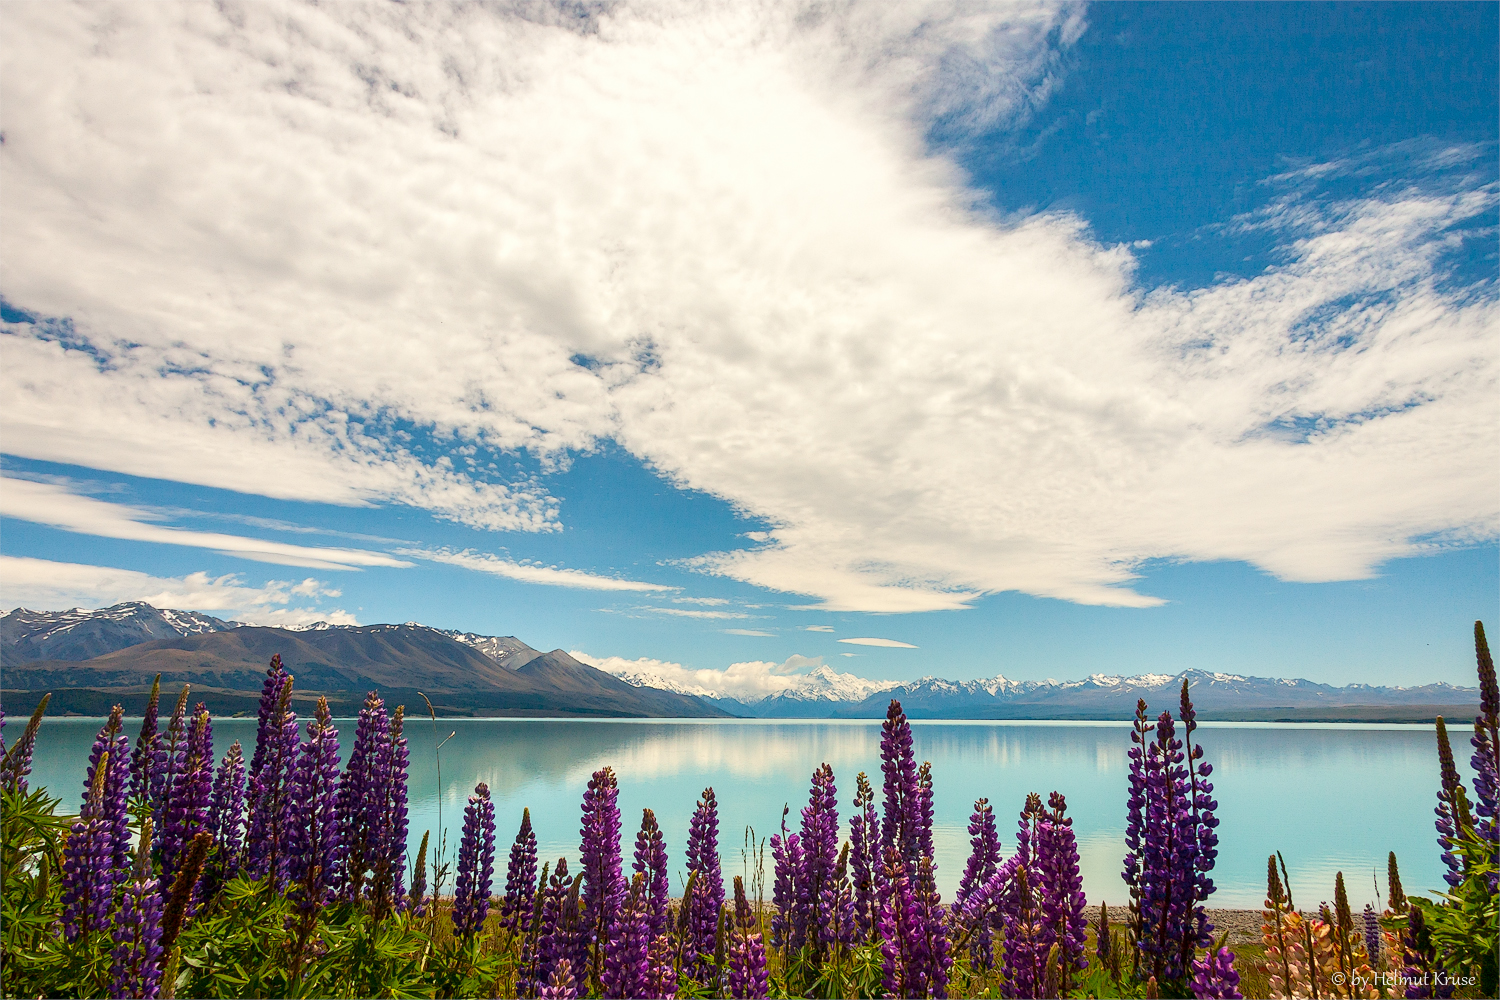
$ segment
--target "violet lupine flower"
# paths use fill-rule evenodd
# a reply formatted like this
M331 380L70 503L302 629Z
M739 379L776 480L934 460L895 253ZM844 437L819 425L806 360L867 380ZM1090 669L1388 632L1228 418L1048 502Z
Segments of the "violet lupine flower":
M1002 912L1004 929L1002 953L1002 969L1004 976L1001 993L1004 998L1032 998L1044 996L1046 981L1046 967L1051 945L1044 918L1037 901L1030 873L1025 865L1017 865L1014 874L1014 891L1008 894Z
M668 930L670 899L670 883L664 839L653 811L647 807L643 812L641 827L637 836L632 871L647 876L648 890L647 911L653 940Z
M908 877L901 860L893 848L885 856L886 880L882 886L880 922L883 963L883 981L887 995L902 997L945 997L949 963L943 911L935 889L925 888L934 882L930 859L920 858L914 877Z
M727 976L730 996L736 1000L762 1000L767 997L769 983L764 943L756 925L756 921L745 894L742 877L736 875L733 880L735 907L732 941L729 951Z
M914 834L916 857L933 858L933 837L932 830L934 817L932 775L930 762L923 762L918 769L916 793L913 799L915 823Z
M1377 970L1381 967L1381 948L1383 937L1379 923L1378 913L1371 904L1367 903L1362 914L1362 927L1366 952L1370 965Z
M119 732L123 708L116 706L96 739L90 758L83 802L64 849L62 893L64 936L69 942L93 930L102 929L111 906L114 888L125 876L123 860L129 850L125 800L129 774L129 741Z
M714 790L710 787L705 789L696 806L690 825L686 848L686 862L688 873L697 873L693 891L683 903L688 909L688 936L683 943L683 967L693 978L706 982L716 971L713 966L719 917L724 898L721 863L717 848L718 828L717 803Z
M366 876L375 868L381 833L380 827L385 798L379 757L390 742L390 720L378 692L370 691L358 716L354 743L337 794L337 809L340 826L340 839L344 852L344 871L341 881L343 899L358 899L364 894Z
M1216 951L1192 962L1193 977L1190 984L1193 997L1199 1000L1241 1000L1242 995L1237 989L1241 978L1234 968L1235 955L1228 947L1220 947Z
M1431 940L1431 934L1419 907L1413 905L1408 912L1408 924L1402 936L1404 959L1403 975L1407 983L1404 995L1409 1000L1424 1000L1451 997L1453 989L1451 978L1445 976L1441 982L1435 974L1439 970L1437 945Z
M207 828L214 838L216 849L214 878L218 881L232 877L239 867L244 827L245 792L245 769L241 744L236 740L225 754L215 778L208 817Z
M194 709L180 766L165 801L162 834L158 839L161 861L163 887L170 886L187 846L198 831L206 827L211 800L214 771L211 718L204 704L200 703Z
M249 769L247 793L247 842L243 867L250 878L258 880L270 879L278 891L285 887L287 859L286 848L289 801L293 792L295 763L300 742L296 714L289 708L293 685L292 676L285 672L278 654L272 659L263 688L256 746Z
M184 685L178 697L166 731L159 735L153 755L148 784L148 799L156 831L154 848L160 851L167 828L166 812L185 758L190 719L186 714L187 699L190 692L190 685Z
M536 985L538 997L546 987L568 990L555 995L577 996L578 976L587 964L580 956L586 956L587 942L583 940L582 923L578 902L578 886L582 876L570 879L566 858L559 858L555 869L542 893L542 906L537 935Z
M1443 877L1450 887L1456 887L1463 882L1463 864L1453 849L1456 844L1473 825L1463 784L1457 772L1444 719L1438 715L1436 723L1441 782L1441 786L1437 795L1439 803L1435 810L1438 841L1446 870Z
M160 738L158 730L160 686L161 674L155 676L130 766L130 800L145 801L149 796L153 771Z
M27 789L26 777L30 772L36 734L51 696L48 692L38 703L22 735L5 752L0 764L0 789L25 793Z
M522 822L509 853L505 894L500 905L500 921L510 932L529 933L537 878L537 844L528 809L523 809Z
M884 812L881 825L881 851L882 859L893 846L909 871L914 871L916 860L920 855L919 812L919 789L917 767L914 759L911 729L899 702L893 699L882 727L881 754L884 783Z
M1212 773L1212 765L1203 760L1204 748L1193 742L1193 734L1197 727L1195 711L1189 696L1189 685L1184 677L1180 695L1179 719L1183 722L1186 757L1189 824L1190 839L1185 842L1186 853L1192 854L1187 869L1193 874L1194 898L1192 905L1192 940L1184 939L1182 959L1185 969L1198 946L1206 948L1212 945L1212 926L1202 905L1216 889L1210 874L1217 857L1218 838L1216 831L1219 821L1214 813L1219 804L1211 796L1214 785L1208 780Z
M292 895L300 912L309 914L332 902L341 856L336 805L336 792L339 779L339 744L326 697L321 697L307 732L308 740L301 745L289 800L286 837L287 873Z
M153 875L149 851L151 818L143 819L143 832L137 847L133 880L126 883L119 906L114 915L111 936L113 941L110 992L111 997L156 998L159 992L163 951L161 944L163 904L159 881Z
M1500 686L1497 682L1496 670L1487 642L1482 622L1476 621L1474 628L1476 656L1481 697L1481 713L1476 717L1471 746L1475 749L1470 761L1474 771L1476 831L1482 839L1489 842L1492 863L1500 870L1500 805L1496 802L1500 791ZM1500 883L1500 871L1492 871L1489 876L1489 893L1495 894Z
M618 804L618 786L613 769L606 766L593 774L586 788L582 804L580 860L582 871L582 911L585 947L595 945L592 967L579 966L576 975L587 975L597 983L606 946L608 929L618 914L625 890L620 843L621 819Z
M1147 704L1143 698L1138 700L1131 738L1132 744L1129 750L1126 842L1127 851L1122 878L1126 882L1131 900L1132 930L1135 939L1138 943L1144 934L1143 913L1141 906L1142 882L1142 862L1145 845L1145 812L1147 797L1148 748L1152 743L1153 724L1148 721Z
M650 942L646 878L637 873L632 880L624 903L612 922L608 932L608 946L601 979L602 995L613 998L639 998L647 995L650 977L649 956Z
M1051 942L1059 946L1059 989L1066 996L1072 987L1072 973L1088 967L1085 954L1087 922L1077 846L1071 818L1065 816L1066 804L1064 796L1054 790L1048 800L1049 813L1042 814L1038 822L1037 869L1040 883L1038 887L1043 918L1048 923Z
M388 741L378 758L378 784L382 797L371 805L378 810L376 822L377 834L371 890L377 919L394 909L400 909L404 893L404 877L408 827L407 787L409 754L407 742L403 734L404 706L397 706L390 725Z
M788 832L786 821L790 807L784 807L780 833L771 836L770 841L774 864L773 903L775 910L771 923L772 944L786 955L799 951L804 943L794 913L803 867L803 850L799 834Z
M853 913L859 941L870 941L876 928L877 914L875 896L879 846L881 842L879 821L875 811L873 791L864 772L860 772L856 777L857 787L854 803L855 812L850 821L850 835L853 890Z
M839 824L834 776L831 766L824 762L813 774L808 806L803 809L800 837L802 864L791 915L795 939L812 945L815 959L823 954L826 947L840 940L841 932L847 921L838 911L839 895L835 873L839 852Z
M538 988L536 995L540 1000L574 1000L578 996L570 961L565 958L559 960L550 973L546 982Z
M452 917L455 936L466 942L480 932L487 917L491 893L495 846L494 808L487 783L480 782L469 799L465 812L462 839L458 857L458 868Z
M971 852L952 905L955 918L959 916L968 900L988 882L999 866L1001 849L993 811L986 798L981 798L975 802L968 829L971 839ZM993 922L988 920L975 928L969 944L971 967L977 971L987 970L993 966Z

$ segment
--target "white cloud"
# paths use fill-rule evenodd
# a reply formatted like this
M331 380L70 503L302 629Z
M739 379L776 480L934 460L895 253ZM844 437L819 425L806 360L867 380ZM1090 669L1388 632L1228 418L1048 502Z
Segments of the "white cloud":
M1434 543L1500 534L1500 392L1494 286L1453 290L1439 281L1439 255L1457 225L1495 210L1495 190L1384 190L1341 205L1289 202L1255 224L1281 227L1287 260L1257 277L1191 292L1134 289L1132 249L1097 245L1081 220L1062 214L1001 223L977 210L960 172L923 142L933 118L988 127L1021 116L1055 84L1059 52L1082 28L1074 9L1007 5L658 5L527 19L478 7L9 4L2 170L8 206L0 290L17 307L71 320L71 328L6 325L0 379L5 448L30 457L332 503L403 501L482 528L555 529L559 508L537 482L512 483L460 454L435 458L420 437L534 451L552 462L609 437L684 488L703 490L772 525L747 552L707 554L690 565L847 611L951 610L999 590L1134 607L1158 602L1128 588L1143 559L1244 560L1288 580L1349 580Z
M753 616L738 612L710 610L699 610L650 606L641 606L638 610L652 613L678 617L698 619L744 619L762 616Z
M326 570L354 570L366 567L407 567L413 564L382 553L354 549L300 546L235 535L187 530L153 523L160 516L151 511L77 495L59 484L4 477L0 479L0 516L43 524L75 533L144 542L210 549L223 555L261 562Z
M683 597L673 598L674 603L684 603L708 606L721 606L729 604L728 600L720 598L705 598Z
M600 576L581 571L508 560L491 554L464 550L406 548L397 550L398 554L419 558L534 584L589 590L646 592L669 591L677 588L658 584Z
M726 634L755 637L774 637L776 633L762 630L731 628L722 630Z
M854 638L841 638L836 641L843 643L867 646L895 648L903 648L914 649L919 647L911 644L891 639L868 637L858 637Z
M805 626L803 630L814 632L830 633L835 631L834 627L823 625L813 625L809 626Z
M610 673L640 682L649 674L652 685L701 696L734 698L744 701L756 700L796 689L803 683L802 676L821 665L822 659L795 655L780 663L765 661L749 661L732 664L722 669L694 669L675 662L648 658L594 657L574 649L570 654L582 662Z
M260 587L246 586L238 575L211 577L201 571L176 578L160 578L132 570L0 555L0 603L7 607L23 606L36 610L63 610L75 607L100 608L127 601L143 601L159 608L208 612L227 619L268 626L297 625L325 621L335 624L358 624L355 616L340 609L325 610L293 606L291 602L340 597L340 592L310 578L299 582L271 580Z

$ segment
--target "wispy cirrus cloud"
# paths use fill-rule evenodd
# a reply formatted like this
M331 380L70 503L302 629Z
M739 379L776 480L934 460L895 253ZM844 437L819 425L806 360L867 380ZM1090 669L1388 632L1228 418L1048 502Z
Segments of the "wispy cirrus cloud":
M920 647L904 642L887 638L867 637L857 637L853 638L843 638L836 640L841 643L875 647L915 649Z
M238 574L213 577L202 571L180 577L162 578L139 572L109 567L0 555L0 600L6 608L22 606L37 610L66 610L74 607L97 608L128 601L143 601L157 607L205 612L255 625L272 626L304 625L324 620L336 624L359 624L355 616L339 608L327 609L297 605L341 596L339 591L311 578L300 581L266 581L261 587L248 586Z
M583 571L508 559L496 555L469 550L455 551L448 549L403 548L397 550L398 554L445 564L527 583L586 590L626 592L664 592L678 589L670 586L598 575Z
M326 570L354 570L370 567L403 568L413 564L387 554L359 549L302 546L237 535L196 531L159 524L161 513L80 495L56 483L6 477L0 480L0 516L33 522L76 533L135 541L207 549L226 555L261 562Z

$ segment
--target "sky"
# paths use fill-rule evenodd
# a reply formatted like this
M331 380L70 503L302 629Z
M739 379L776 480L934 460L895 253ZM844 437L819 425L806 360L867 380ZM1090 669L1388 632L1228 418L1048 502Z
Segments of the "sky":
M265 625L415 621L576 651L593 662L728 672L751 686L824 666L874 679L1062 678L1198 668L1346 683L1474 683L1470 623L1494 617L1500 595L1499 8L1492 4L1110 4L662 3L605 5L4 4L0 88L0 605L55 610L137 600Z

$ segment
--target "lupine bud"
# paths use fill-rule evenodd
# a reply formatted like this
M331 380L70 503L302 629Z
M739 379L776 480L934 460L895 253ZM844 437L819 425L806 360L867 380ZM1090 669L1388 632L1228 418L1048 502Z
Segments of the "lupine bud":
M481 782L469 798L463 827L463 835L458 858L458 871L452 915L455 936L466 941L482 930L488 911L491 892L495 845L494 807L488 785Z
M163 912L161 945L164 951L170 952L182 928L191 915L190 903L203 868L212 842L210 834L206 831L199 831L190 843L168 894Z
M637 836L632 871L647 876L648 890L647 911L653 940L667 931L670 901L670 884L664 840L653 811L647 807L643 812L641 827Z
M40 700L21 736L11 746L0 760L0 789L25 792L27 788L26 776L30 773L36 734L51 696L48 692Z
M426 892L427 858L430 830L424 830L414 867L410 890L406 899L406 910L419 918L426 915L425 896Z
M158 729L158 720L161 674L156 673L131 762L130 799L135 800L145 800L149 796L160 736Z
M110 997L155 998L158 994L161 976L160 962L163 955L161 944L163 903L158 879L153 876L149 848L151 841L151 819L148 815L143 821L142 835L137 846L133 880L125 885L120 905L114 916L111 936L114 943L112 954Z
M536 891L537 843L531 824L529 809L523 809L522 821L510 852L507 868L506 888L500 910L501 924L512 932L529 933L533 900Z
M723 885L720 860L717 848L718 824L716 795L711 787L705 789L691 820L686 849L687 871L697 874L694 891L683 900L689 919L689 936L684 942L684 971L701 982L707 983L715 974L712 961L715 950L719 914L723 905Z

